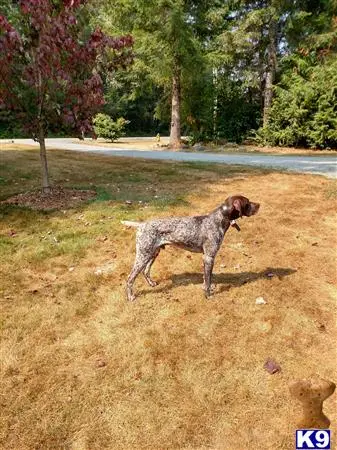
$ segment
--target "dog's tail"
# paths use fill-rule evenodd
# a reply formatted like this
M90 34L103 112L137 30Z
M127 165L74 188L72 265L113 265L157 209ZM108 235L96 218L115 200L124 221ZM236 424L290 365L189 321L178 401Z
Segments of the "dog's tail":
M133 227L137 228L143 224L141 222L129 221L121 221L121 223L129 227Z

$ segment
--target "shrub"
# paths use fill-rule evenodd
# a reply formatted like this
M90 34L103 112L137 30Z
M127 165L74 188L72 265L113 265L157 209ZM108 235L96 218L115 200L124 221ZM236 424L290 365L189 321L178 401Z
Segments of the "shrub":
M122 117L118 118L115 122L108 114L99 113L94 117L93 121L95 134L99 137L112 141L113 141L125 135L125 127L129 122Z
M275 88L275 97L272 106L268 126L259 129L256 135L257 142L267 145L296 146L308 146L314 148L337 148L337 57L333 57L315 65L306 64L306 61L300 61L283 75L281 82Z

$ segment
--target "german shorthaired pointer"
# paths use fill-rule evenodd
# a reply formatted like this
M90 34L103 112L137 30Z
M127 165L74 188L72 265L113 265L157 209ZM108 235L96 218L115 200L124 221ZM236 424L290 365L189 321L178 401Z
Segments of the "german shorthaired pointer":
M136 299L132 289L136 278L141 271L149 285L154 287L157 283L150 278L150 269L161 249L168 245L172 245L193 252L203 253L204 269L204 288L206 297L211 296L211 278L215 257L222 243L225 233L231 225L240 230L235 220L243 216L252 216L258 212L260 205L249 201L246 197L237 195L227 198L225 202L208 215L187 217L177 217L152 220L144 223L127 221L122 221L126 226L138 227L136 241L136 256L134 265L127 281L127 297L130 302Z

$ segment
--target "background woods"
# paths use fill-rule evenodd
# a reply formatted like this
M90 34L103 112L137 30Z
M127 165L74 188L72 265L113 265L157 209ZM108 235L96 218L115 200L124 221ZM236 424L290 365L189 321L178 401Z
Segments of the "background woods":
M122 116L127 122L127 135L170 134L170 146L177 149L181 143L181 134L189 135L192 141L224 140L236 142L254 138L261 144L289 146L308 146L318 148L335 148L337 144L336 53L337 37L336 2L332 0L267 0L253 1L131 0L94 0L84 3L41 0L39 8L52 8L51 20L41 29L46 35L46 27L59 37L51 45L57 47L57 40L67 39L56 28L60 20L72 39L83 39L79 47L67 49L69 57L59 56L54 50L49 56L40 54L40 61L54 68L48 79L48 87L58 97L55 101L59 104L61 95L69 96L69 90L64 90L65 74L71 77L76 87L75 95L91 105L84 114L72 113L73 128L80 134L89 131L92 116L100 109L115 120ZM39 35L36 31L37 12L31 17L27 1L0 3L2 17L1 28L2 61L5 42L13 46L15 39L25 36L25 48L30 47L30 65L34 64L33 51L38 49ZM102 29L107 36L132 36L134 57L132 65L129 54L123 70L113 70L105 64L108 58L101 56L104 46L110 46L109 55L114 57L113 69L122 61L118 52L131 44L131 38L104 40L103 35L94 37L101 40L94 50L90 30ZM26 120L25 133L29 132L39 113L39 82L36 74L34 94L31 80L19 81L30 85L25 94L28 100L26 113L35 120ZM7 137L17 134L17 121L11 121L12 113L20 104L15 101L15 108L1 110L1 135ZM50 132L61 134L70 129L53 106ZM84 57L78 57L76 52L83 52L85 44L89 53L85 65L70 74L69 59L76 57L80 66ZM98 100L97 91L101 87L103 96ZM97 82L90 88L87 84L89 79ZM59 69L55 69L54 58L58 58ZM21 60L20 67L28 62ZM87 101L91 95L95 101Z

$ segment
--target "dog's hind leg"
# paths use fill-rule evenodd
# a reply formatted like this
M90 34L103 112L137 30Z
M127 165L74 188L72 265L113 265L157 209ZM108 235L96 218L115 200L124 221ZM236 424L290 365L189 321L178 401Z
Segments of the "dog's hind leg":
M135 300L135 296L133 293L133 285L136 279L140 272L142 272L145 268L149 261L149 259L144 260L136 258L136 260L127 281L127 289L126 287L127 294L127 298L130 302Z
M152 254L148 255L138 254L137 253L135 262L127 281L127 297L129 301L133 301L135 300L135 296L133 293L133 285L138 275L146 268L147 264L149 264L153 258Z
M160 249L157 249L155 253L152 258L147 264L144 270L143 269L143 274L146 280L151 287L155 287L157 284L158 283L151 279L150 272L151 268L156 258L159 254L160 253Z

